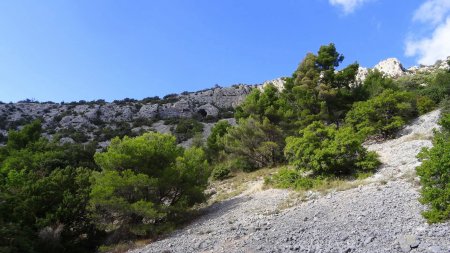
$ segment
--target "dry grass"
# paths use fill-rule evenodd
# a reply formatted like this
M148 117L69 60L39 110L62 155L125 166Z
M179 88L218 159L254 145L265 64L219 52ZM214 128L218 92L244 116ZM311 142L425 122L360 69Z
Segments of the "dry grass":
M216 192L209 200L208 204L216 203L239 195L248 190L251 185L258 182L263 181L266 176L270 176L278 170L278 168L264 168L251 172L236 172L231 175L231 177L222 181L215 181L210 183L209 189Z
M305 191L293 191L295 192L291 192L288 197L279 204L278 205L276 209L280 211L296 206L301 203L307 200L307 192Z
M421 186L419 178L417 176L415 168L414 170L410 170L404 173L399 177L405 180L405 181L410 183L416 187L420 187Z
M105 245L100 246L98 250L99 253L124 253L134 249L140 248L145 246L154 241L150 239L141 239L141 240L119 243L117 244L105 246Z
M423 140L432 140L433 137L432 136L421 133L415 133L411 135L406 137L405 140L406 141Z

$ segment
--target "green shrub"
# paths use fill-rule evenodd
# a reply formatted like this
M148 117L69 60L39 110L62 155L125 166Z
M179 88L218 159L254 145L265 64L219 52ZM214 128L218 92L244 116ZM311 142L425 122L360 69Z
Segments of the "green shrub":
M353 105L351 110L347 113L345 121L348 125L352 126L356 131L369 135L373 134L382 136L384 138L390 137L405 125L407 121L417 115L416 100L413 93L402 91L394 91L388 89L381 93L380 95L366 101L358 102Z
M442 115L447 114L449 114L450 112L450 97L448 97L444 98L439 104L440 109L441 107L441 113Z
M361 86L357 87L354 91L356 94L358 100L366 100L370 98L374 97L382 93L386 89L396 90L400 89L398 87L391 78L387 77L381 72L375 69L376 70L370 70L369 73Z
M322 122L316 121L304 129L300 130L298 137L288 137L286 140L285 155L291 163L297 167L297 169L311 171L317 175L336 175L336 176L352 174L358 172L369 172L374 170L378 167L379 162L375 153L367 151L362 145L364 138L363 134L354 132L353 128L347 127L343 127L338 129L333 125L325 126Z
M227 133L224 137L225 150L228 152L252 165L251 167L255 169L267 166L271 166L283 160L282 153L282 149L284 145L281 129L275 125L271 124L267 118L265 118L262 123L251 117L246 119L242 118L237 126L229 128Z
M42 131L40 122L36 121L31 124L25 126L19 131L10 131L10 137L5 147L0 147L0 252L94 252L97 245L100 233L92 225L89 212L85 208L89 200L90 185L89 178L91 171L96 169L93 159L95 148L89 145L83 146L75 144L60 145L55 142L50 142L41 136Z
M203 130L203 124L194 119L188 118L184 119L179 119L177 124L174 130L174 134L176 137L178 142L182 142L192 138L197 133L201 133Z
M151 132L135 138L124 137L123 139L116 138L112 140L107 152L95 154L95 160L103 171L94 173L90 204L91 209L95 214L95 219L97 227L105 231L111 231L113 237L117 236L121 240L158 234L168 228L184 219L184 213L195 204L205 200L204 192L206 188L209 172L203 151L197 147L185 150L177 146L175 137Z
M212 171L212 178L216 180L221 180L225 179L229 177L231 172L230 168L227 164L221 163L222 164L217 164Z
M424 87L421 87L418 92L421 95L430 97L435 103L438 103L445 98L445 97L450 95L450 73L442 71L437 71L439 72L436 72L428 83L428 85Z
M273 186L277 188L287 189L290 188L296 190L308 190L312 188L320 182L320 179L316 179L302 176L298 170L294 170L285 168L281 169L275 174L271 177L265 179L265 183Z
M421 184L422 184L420 201L425 204L428 205L429 209L421 214L431 223L440 222L450 219L450 114L445 114L442 119L441 124L443 128L441 132L435 133L435 137L433 139L433 148L424 148L418 156L422 161L422 164L417 169L417 174L419 175Z
M225 149L223 141L223 137L228 131L228 129L232 126L225 120L220 120L212 127L211 132L207 139L206 144L206 153L209 161L217 161L218 158L221 151Z
M436 104L433 100L426 96L420 96L418 97L417 98L417 108L419 115L422 115L431 111L435 108L436 108Z

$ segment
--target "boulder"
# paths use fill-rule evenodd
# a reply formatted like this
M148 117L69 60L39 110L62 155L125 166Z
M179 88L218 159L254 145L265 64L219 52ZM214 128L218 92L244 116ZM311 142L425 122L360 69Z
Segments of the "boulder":
M211 116L212 117L216 117L219 115L219 111L216 107L209 103L204 105L203 105L197 108L197 113L198 113L203 117Z
M137 114L137 117L146 118L153 118L157 116L158 114L158 108L159 108L158 104L146 104L142 106Z

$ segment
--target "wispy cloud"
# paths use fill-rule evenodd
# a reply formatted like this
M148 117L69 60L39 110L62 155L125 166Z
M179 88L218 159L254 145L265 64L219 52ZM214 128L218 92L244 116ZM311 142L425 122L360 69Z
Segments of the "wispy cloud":
M406 40L406 45L405 54L408 56L418 56L418 63L427 65L432 64L437 60L442 59L450 55L450 0L427 0L414 12L413 21L422 23L432 30L429 34L422 37L411 37Z
M415 11L413 19L415 21L419 21L425 23L438 24L442 22L445 18L445 16L449 13L450 9L450 0L427 0Z
M340 6L343 10L345 14L349 14L355 11L356 8L367 2L372 1L370 0L329 0L329 3L334 6Z

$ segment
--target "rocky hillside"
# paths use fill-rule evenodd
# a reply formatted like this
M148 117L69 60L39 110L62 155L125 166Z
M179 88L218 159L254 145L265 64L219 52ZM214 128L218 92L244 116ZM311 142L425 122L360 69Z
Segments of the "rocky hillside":
M0 144L7 134L7 129L15 129L37 118L43 120L43 127L49 136L59 133L63 142L85 142L90 140L105 141L110 137L126 132L130 133L149 130L155 123L156 130L164 131L164 127L158 127L158 120L177 118L196 118L201 121L215 121L220 118L227 118L232 117L234 108L241 102L254 86L250 85L237 85L227 88L217 87L210 89L194 92L185 92L179 95L175 94L168 95L161 99L157 97L150 97L139 101L131 99L126 99L109 103L102 100L89 102L83 101L68 103L54 103L50 102L40 103L29 101L23 101L18 103L0 104Z
M431 146L432 130L438 127L436 123L439 117L439 111L435 111L421 117L404 129L397 138L382 143L368 144L368 148L377 152L380 156L383 165L375 175L365 180L351 182L348 190L330 189L324 195L311 191L301 195L285 190L261 190L262 180L248 184L249 190L238 196L216 204L207 209L206 214L185 228L174 233L165 239L153 243L143 248L132 251L132 253L167 252L344 252L422 252L439 253L450 252L450 224L446 223L429 226L419 213L425 208L418 201L418 180L415 175L415 167L421 163L415 158L421 148ZM286 209L286 203L303 199Z
M261 88L270 83L274 84L278 89L282 90L284 86L284 78L279 78L260 85L235 85L227 88L217 87L195 92L184 92L180 94L170 94L161 99L157 97L149 97L142 100L126 99L118 101L108 102L101 100L88 102L84 101L65 103L57 103L49 102L39 103L28 100L16 103L0 103L0 146L6 139L8 129L15 129L38 118L42 120L45 133L50 138L56 135L61 142L78 142L97 141L100 148L108 145L110 139L115 136L136 135L149 130L161 132L173 132L176 122L164 121L168 119L179 118L194 118L199 121L203 122L204 128L203 136L206 137L213 122L223 118L232 118L235 107L239 105L254 87ZM373 67L393 78L397 78L423 73L430 73L438 69L449 69L448 61L438 61L435 65L414 67L407 69L403 67L399 60L391 58L379 63ZM368 74L369 69L360 67L357 78L358 82L362 82ZM185 141L184 145L191 143Z

